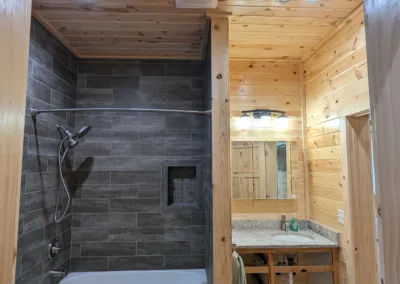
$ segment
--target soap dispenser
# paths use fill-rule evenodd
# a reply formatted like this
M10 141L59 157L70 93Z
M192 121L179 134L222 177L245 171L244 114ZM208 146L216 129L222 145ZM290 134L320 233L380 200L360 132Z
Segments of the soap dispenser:
M290 230L294 232L298 232L298 221L296 217L297 216L295 216L291 218L290 223Z

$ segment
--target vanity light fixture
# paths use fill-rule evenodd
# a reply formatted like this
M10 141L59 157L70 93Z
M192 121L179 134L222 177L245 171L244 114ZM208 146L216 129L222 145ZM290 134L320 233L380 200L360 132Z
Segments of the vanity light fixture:
M285 114L285 112L277 110L261 109L255 109L257 110L242 111L242 115L240 119L241 128L245 129L250 127L251 125L251 118L249 114L252 113L255 120L261 120L261 121L260 125L263 127L270 127L271 125L271 114L274 113L280 114L280 115L277 120L277 127L280 128L287 128L288 126L288 118Z

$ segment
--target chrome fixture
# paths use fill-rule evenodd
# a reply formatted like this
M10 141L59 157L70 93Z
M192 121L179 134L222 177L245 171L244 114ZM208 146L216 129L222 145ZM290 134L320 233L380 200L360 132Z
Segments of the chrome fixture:
M50 276L53 277L65 277L66 272L62 270L58 271L54 270L50 270L52 271L49 271Z
M206 115L211 115L212 111L210 110L205 111L185 110L163 109L157 109L135 108L71 108L49 109L34 109L32 108L30 112L32 117L36 117L37 115L41 113L64 112L91 112L95 111L120 112L153 112L176 113L191 114Z
M271 126L271 115L274 113L280 114L277 120L277 124L276 126L280 128L287 128L288 126L288 117L287 117L285 112L284 111L265 109L258 109L254 110L242 111L242 115L240 119L244 129L250 126L251 122L251 118L249 114L252 113L255 120L259 120L263 123L262 124L263 127L267 127Z
M281 218L281 231L287 231L287 228L286 215L282 215Z
M59 147L59 169L60 175L64 190L67 196L68 201L65 209L63 213L59 219L57 216L58 208L60 201L61 188L59 188L58 193L55 211L55 222L59 222L63 220L68 210L71 200L71 196L68 190L65 182L63 173L62 168L62 164L69 150L70 149L76 147L79 143L79 139L83 137L91 130L91 126L85 126L81 128L78 132L74 133L70 132L67 128L59 124L58 123L57 128L60 132L61 129L65 134L65 136L62 140ZM66 150L62 154L62 148L63 150L64 143L68 138L68 144Z
M53 259L56 258L59 253L61 253L62 249L61 249L59 241L56 239L55 239L49 244L48 249L48 255L49 259Z

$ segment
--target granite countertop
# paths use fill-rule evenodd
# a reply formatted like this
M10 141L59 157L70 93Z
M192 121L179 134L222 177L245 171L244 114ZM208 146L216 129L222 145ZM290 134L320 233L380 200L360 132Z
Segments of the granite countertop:
M314 222L300 220L299 233L308 235L313 237L313 239L302 238L297 240L280 240L273 238L273 235L277 233L284 233L279 229L280 223L279 221L266 221L234 220L233 225L232 240L233 244L239 249L242 248L333 248L340 247L340 243L339 234Z

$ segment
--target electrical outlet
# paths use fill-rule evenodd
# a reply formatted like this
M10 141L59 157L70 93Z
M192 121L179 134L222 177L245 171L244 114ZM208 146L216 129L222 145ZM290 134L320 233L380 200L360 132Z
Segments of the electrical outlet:
M338 221L339 223L344 224L345 220L344 219L344 211L340 209L338 209Z

